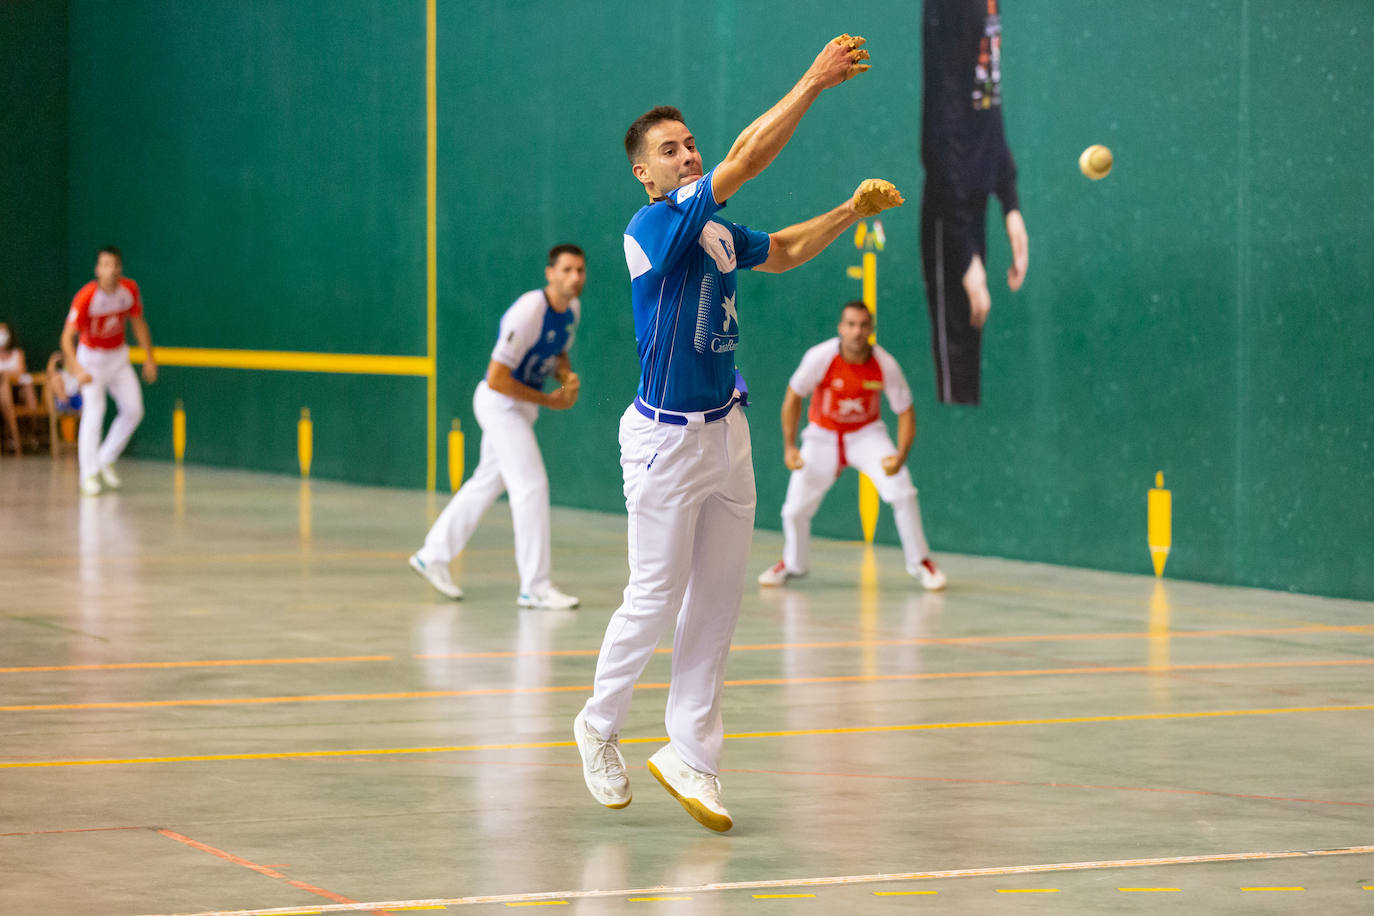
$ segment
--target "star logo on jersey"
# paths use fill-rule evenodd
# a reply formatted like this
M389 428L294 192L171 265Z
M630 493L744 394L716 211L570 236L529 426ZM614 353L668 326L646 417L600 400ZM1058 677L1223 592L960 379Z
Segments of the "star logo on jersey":
M555 339L556 335L556 331L551 330L546 333L546 341L551 342Z
M842 416L846 416L863 415L865 412L864 397L857 397L855 398L844 398L838 399L836 406L837 412Z
M736 294L732 294L723 298L722 303L725 313L725 319L722 326L722 333L728 332L732 320L738 329L738 320L737 309L735 304Z

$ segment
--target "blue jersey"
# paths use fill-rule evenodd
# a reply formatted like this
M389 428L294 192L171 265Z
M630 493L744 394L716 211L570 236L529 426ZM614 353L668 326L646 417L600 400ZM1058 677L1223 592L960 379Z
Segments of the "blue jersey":
M623 240L632 284L632 301L641 374L638 392L641 399L652 407L683 412L710 410L727 404L735 388L735 351L739 342L740 328L736 302L736 268L749 269L766 261L770 248L769 236L714 216L724 205L715 202L712 186L713 171L640 210L630 221Z
M548 376L555 368L558 356L571 348L580 314L580 300L574 299L566 310L560 313L551 307L542 288L523 293L502 316L497 342L490 359L509 367L514 380L537 390L542 390Z

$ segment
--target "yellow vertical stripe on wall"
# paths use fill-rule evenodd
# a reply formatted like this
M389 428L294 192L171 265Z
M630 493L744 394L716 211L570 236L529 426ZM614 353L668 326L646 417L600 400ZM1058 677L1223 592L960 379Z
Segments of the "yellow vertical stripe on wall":
M426 0L427 192L427 353L431 368L427 384L427 460L426 487L432 492L436 485L437 451L437 133L436 0Z

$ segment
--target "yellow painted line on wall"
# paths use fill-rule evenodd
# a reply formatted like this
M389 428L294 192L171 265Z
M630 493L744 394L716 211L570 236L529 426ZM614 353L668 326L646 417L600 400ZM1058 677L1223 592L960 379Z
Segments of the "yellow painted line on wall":
M427 456L426 489L433 492L436 485L437 451L437 248L437 0L426 0L426 298L427 358L430 368L427 384Z
M1201 711L1188 713L1161 713L1059 718L911 724L725 734L727 740L848 734L876 734L941 729L1010 727L1015 726L1081 724L1254 716L1324 712L1374 711L1374 705L1340 706ZM49 767L260 760L474 752L496 750L527 750L575 747L575 741L562 741L430 747L328 750L154 757L0 762L0 769ZM660 743L669 739L662 735L638 738L622 738L620 744ZM1345 849L1333 854L1347 854Z
M431 356L409 356L327 353L295 351L241 350L158 346L156 350L159 366L348 374L434 377L435 361ZM145 358L142 348L130 348L130 360L139 364Z

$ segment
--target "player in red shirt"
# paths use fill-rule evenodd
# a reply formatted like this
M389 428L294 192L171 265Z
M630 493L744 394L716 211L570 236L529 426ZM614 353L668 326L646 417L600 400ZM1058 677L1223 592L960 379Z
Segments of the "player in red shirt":
M112 467L143 417L142 391L132 368L125 339L126 319L146 354L141 374L150 385L158 375L149 328L144 316L138 284L122 275L122 256L118 248L109 245L99 251L95 269L96 279L84 285L74 298L60 339L64 362L80 384L83 406L78 436L81 493L98 496L103 487L116 488L121 484ZM107 394L115 400L117 412L106 437L101 441Z
M872 314L862 301L850 301L843 306L837 337L810 348L789 381L782 409L785 465L792 471L783 511L784 558L758 576L760 584L778 587L808 571L811 518L844 467L851 465L872 478L881 499L892 507L908 570L928 590L944 589L947 580L931 558L921 522L917 493L905 464L915 437L915 415L910 390L898 364L885 349L869 342L873 327ZM898 420L898 444L895 448L880 417L880 398L884 393ZM800 450L796 445L802 400L813 392Z

